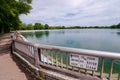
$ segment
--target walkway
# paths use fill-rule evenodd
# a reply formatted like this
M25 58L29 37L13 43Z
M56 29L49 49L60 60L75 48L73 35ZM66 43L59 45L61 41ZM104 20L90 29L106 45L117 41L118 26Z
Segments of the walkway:
M28 80L25 74L21 71L17 65L13 60L10 55L10 45L11 41L10 37L10 33L0 36L0 80Z

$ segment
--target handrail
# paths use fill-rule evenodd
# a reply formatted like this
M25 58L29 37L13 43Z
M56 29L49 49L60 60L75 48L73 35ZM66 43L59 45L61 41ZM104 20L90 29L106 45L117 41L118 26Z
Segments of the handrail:
M70 52L75 54L79 54L86 55L99 57L104 58L118 59L120 59L120 53L112 52L99 51L93 50L82 49L72 48L65 47L55 46L47 45L39 44L35 44L28 42L24 42L19 40L15 40L15 41L26 44L31 44L29 45L36 46L38 48L47 49L51 50L55 50L63 52Z
M48 45L38 44L37 47L40 48L52 50L54 50L66 52L70 52L76 54L81 54L86 55L99 57L104 58L118 59L120 59L120 53L110 52L101 51L91 50L84 49L70 48L66 47L54 46Z

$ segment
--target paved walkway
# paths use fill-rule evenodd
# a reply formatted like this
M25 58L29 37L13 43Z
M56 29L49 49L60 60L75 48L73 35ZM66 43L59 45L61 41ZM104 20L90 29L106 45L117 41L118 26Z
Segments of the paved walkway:
M11 41L10 37L10 33L8 34L7 34L0 36L0 80L28 80L25 74L21 71L17 65L13 60L10 55L10 45Z

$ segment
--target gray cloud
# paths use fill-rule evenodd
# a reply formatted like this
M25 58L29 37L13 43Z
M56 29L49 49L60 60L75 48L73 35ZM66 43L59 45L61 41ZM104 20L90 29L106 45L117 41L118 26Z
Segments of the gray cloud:
M27 15L21 15L20 18L24 23L31 23L40 22L44 24L47 23L50 25L66 25L64 26L79 25L85 26L94 25L92 26L101 25L109 25L116 24L120 22L120 11L119 7L120 3L120 0L33 0L32 4L31 4L33 8L31 11L31 13Z

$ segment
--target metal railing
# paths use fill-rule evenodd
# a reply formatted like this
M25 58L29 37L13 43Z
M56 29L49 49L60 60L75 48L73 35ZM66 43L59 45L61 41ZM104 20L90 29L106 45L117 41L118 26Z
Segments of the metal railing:
M17 52L31 63L35 65L36 67L40 67L49 69L54 70L65 73L72 75L77 76L79 77L81 73L88 74L90 74L92 76L97 76L101 79L106 78L109 80L116 78L118 80L120 80L120 53L106 52L101 51L87 50L83 49L69 48L65 47L53 46L39 44L35 44L14 39L13 47L14 51L16 51ZM88 61L87 65L91 68L85 68L83 67L85 64L80 67L81 66L72 65L71 63L72 57L70 55L79 57L77 56L83 57L89 60ZM88 58L98 59L98 62L95 62L95 68L92 68L94 64L91 66L88 65L90 61ZM76 64L81 64L85 62L81 62ZM79 62L80 61L74 61L73 63ZM76 60L78 59L73 59ZM77 57L73 57L75 58ZM83 59L82 61L84 61Z

